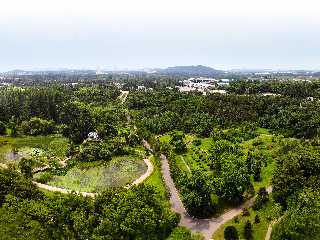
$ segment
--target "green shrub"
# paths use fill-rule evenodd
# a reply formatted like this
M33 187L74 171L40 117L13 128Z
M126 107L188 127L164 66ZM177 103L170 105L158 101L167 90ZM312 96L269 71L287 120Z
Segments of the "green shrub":
M0 120L0 135L5 135L6 131L6 125L2 122Z
M246 208L244 208L242 212L242 216L250 216L250 213L248 209Z
M249 220L245 223L244 230L244 235L247 240L253 239L252 238L252 225L250 221Z
M33 117L28 121L24 121L21 123L21 127L24 134L29 135L35 136L40 135L46 135L51 134L54 132L55 126L53 121L50 121L42 119L37 117Z
M265 203L269 200L268 193L269 192L267 192L265 187L263 187L259 189L258 194L258 195L255 200L252 208L256 211L261 209Z
M80 150L78 157L79 160L83 162L90 162L102 160L103 161L108 161L112 158L110 150L109 152L109 147L108 145L104 143L92 142L86 142L81 145Z
M256 214L254 221L255 224L260 223L260 217L257 215Z
M239 238L238 232L236 228L233 226L229 226L225 228L224 233L224 239L227 240L238 240Z
M180 239L187 240L202 240L203 238L202 236L198 234L194 234L188 229L184 227L176 227L171 233L167 240L182 240Z
M201 140L199 139L195 139L195 141L194 139L192 143L194 144L192 145L199 146L201 145Z
M37 179L37 181L44 184L50 181L53 177L51 173L49 172L44 172L42 173L41 173Z

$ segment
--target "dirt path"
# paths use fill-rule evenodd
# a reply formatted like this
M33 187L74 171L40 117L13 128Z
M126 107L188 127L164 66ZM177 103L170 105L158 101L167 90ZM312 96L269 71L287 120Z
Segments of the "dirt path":
M74 192L85 197L93 197L97 196L97 193L84 192L74 191L68 189L52 186L45 184L39 183L35 181L32 181L33 184L40 188L50 191L55 192L59 192L65 194L69 194Z
M269 224L267 232L265 238L265 240L270 240L271 239L271 235L274 222L273 222Z
M170 201L172 210L180 214L181 218L179 225L189 228L192 232L200 232L204 236L205 240L209 240L217 229L222 225L233 218L238 215L242 212L243 208L248 208L252 206L255 198L250 199L243 204L237 208L234 208L216 218L204 219L197 219L189 216L186 210L183 205L170 173L170 169L168 161L165 155L160 155L161 163L161 171L166 185L170 193ZM268 188L269 191L273 189L272 188Z
M0 167L6 169L9 167L5 164L1 163L0 163Z
M121 91L121 96L120 94L119 98L121 102L122 105L126 100L127 97L129 93L129 91Z
M189 173L191 173L191 169L190 168L184 159L184 158L185 157L181 156L180 155L181 159L186 167Z
M149 159L147 158L145 158L144 161L147 166L148 167L146 172L137 179L130 184L130 187L134 185L137 185L141 183L147 178L151 175L154 169L153 165Z
M273 226L279 222L285 215L282 216L276 220L273 221L269 224L267 232L265 238L265 240L270 240L271 238Z

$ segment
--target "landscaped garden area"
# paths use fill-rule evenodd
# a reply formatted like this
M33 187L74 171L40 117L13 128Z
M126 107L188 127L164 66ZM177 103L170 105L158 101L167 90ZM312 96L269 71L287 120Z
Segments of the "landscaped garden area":
M85 163L86 164L80 163L68 170L66 174L61 176L53 175L48 178L50 180L46 183L49 185L76 191L89 192L100 192L110 187L114 187L125 186L146 172L147 167L142 158L138 156L120 156L118 157L113 157L108 163L99 162L95 162L91 164ZM47 174L44 172L34 175L35 179L38 179Z
M261 187L267 187L271 184L271 180L275 166L275 162L274 160L280 147L279 143L283 137L277 137L267 131L269 130L260 128L256 130L252 137L247 139L239 138L233 140L238 149L234 149L235 152L239 150L246 156L253 158L259 157L261 161L259 161L258 166L254 166L257 172L256 181L253 175L251 179L255 192ZM210 158L215 147L215 143L220 141L214 139L214 137L201 138L191 134L185 134L183 140L186 150L175 155L175 163L184 174L190 175L194 170L201 169L205 171L212 171L214 167L208 158ZM161 143L169 144L173 137L169 134L158 136ZM222 150L219 154L224 154ZM228 129L223 131L227 133ZM223 148L223 145L217 147ZM227 142L225 143L229 144L232 142ZM181 131L180 134L184 134Z
M226 240L224 233L226 228L231 227L231 226L235 228L238 235L238 239L247 239L246 233L251 235L250 239L255 240L259 240L264 239L267 232L268 227L271 222L279 217L281 213L281 207L274 202L273 199L269 199L261 209L255 211L252 208L246 209L241 214L230 220L224 224L216 231L212 237L212 239L217 240Z

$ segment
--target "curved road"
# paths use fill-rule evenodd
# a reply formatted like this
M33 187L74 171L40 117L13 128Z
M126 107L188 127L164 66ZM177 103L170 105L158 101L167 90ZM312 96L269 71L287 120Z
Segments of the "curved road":
M242 212L243 208L247 208L251 207L254 201L254 198L248 199L245 203L238 207L230 210L220 216L216 218L204 219L198 219L194 218L189 215L184 207L174 183L170 173L170 169L168 161L165 155L162 154L160 157L161 161L161 171L166 185L170 193L170 201L172 210L181 215L181 219L179 225L189 228L192 232L200 232L204 236L205 240L209 240L217 229L222 225L233 218L238 215ZM267 191L271 193L272 189L270 186Z

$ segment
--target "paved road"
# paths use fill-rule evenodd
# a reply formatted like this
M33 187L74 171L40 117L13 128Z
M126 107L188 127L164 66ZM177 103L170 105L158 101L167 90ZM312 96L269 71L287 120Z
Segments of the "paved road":
M180 214L181 218L179 225L189 228L192 232L200 232L204 236L205 240L209 240L212 236L215 231L222 225L236 216L240 214L245 207L248 208L252 206L255 198L250 199L243 204L237 208L234 208L221 215L220 217L207 219L198 219L194 218L189 215L184 207L174 183L170 173L170 169L168 161L165 155L160 155L161 165L161 171L166 185L170 193L170 201L172 210ZM272 191L272 188L268 188L267 191Z

